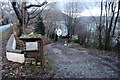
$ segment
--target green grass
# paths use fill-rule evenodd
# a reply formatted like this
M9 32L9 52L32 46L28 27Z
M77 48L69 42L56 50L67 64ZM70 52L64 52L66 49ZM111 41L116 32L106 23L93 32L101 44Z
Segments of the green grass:
M98 49L98 47L96 43L92 43L90 44L84 43L82 46L82 47L87 48L94 48ZM70 42L73 44L79 44L79 40L75 39Z
M40 73L44 71L49 70L53 67L52 66L50 63L44 63L44 65L42 66L30 65L32 66L28 65L24 65L22 69L22 71L26 72L31 73L31 72Z
M93 43L89 44L86 44L82 45L82 47L87 48L94 48L98 49L98 48L97 44Z
M79 40L75 39L71 41L73 42L71 43L79 43Z

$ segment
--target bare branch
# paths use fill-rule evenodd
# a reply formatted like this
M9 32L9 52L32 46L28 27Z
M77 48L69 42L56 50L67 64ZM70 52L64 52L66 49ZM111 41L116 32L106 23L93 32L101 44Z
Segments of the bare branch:
M22 25L22 20L20 12L16 6L17 6L16 3L17 2L11 2L13 8L19 21Z
M43 19L44 21L48 16L48 12L46 15L44 14L45 15ZM50 8L48 9L46 10L49 11L50 11L51 8Z
M41 21L36 21L38 20L31 22L27 25L30 26L28 25L34 24L38 22L39 22Z
M34 14L39 8L40 7L37 8L30 13L28 14L30 15Z
M35 15L29 18L30 19L32 19L39 15L46 7L46 5L43 9L42 7L42 10Z
M89 9L87 5L86 6L87 10L88 10L92 17L93 17L93 18L95 22L96 20L95 16L93 16ZM97 23L96 22L96 24L97 24Z
M44 2L43 3L39 5L35 5L31 4L25 7L25 9L33 7L41 7L49 2L46 1Z
M28 25L29 21L30 16L28 12L27 13L27 21L26 21Z

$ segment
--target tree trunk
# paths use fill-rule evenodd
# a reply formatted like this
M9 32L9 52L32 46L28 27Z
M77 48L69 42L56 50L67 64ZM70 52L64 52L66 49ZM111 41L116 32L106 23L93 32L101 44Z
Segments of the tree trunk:
M99 32L99 46L101 50L102 48L102 40L101 42L102 38L102 32L101 34L102 29L101 31L102 25L102 21L101 23L102 19L102 14L103 6L103 2L101 0L101 8L100 21L100 25L98 26Z
M105 16L106 20L105 18L106 23L105 27L106 25L105 30L104 44L104 48L106 51L107 45L107 40L108 28L108 22L107 15L108 17L107 11L108 13L107 8L107 3L106 1L105 10L105 14L106 12Z
M119 15L119 10L120 12L119 8L120 10L120 2L119 0L118 5L117 16L116 16L113 29L112 33L112 37L114 37L116 26Z
M105 46L104 47L105 47L105 50L110 50L111 47L110 43L111 44L111 41L112 41L112 28L113 28L114 17L115 17L115 8L116 6L115 6L114 2L111 3L108 3L108 6L107 6L107 2L106 2L106 13L107 13L107 9L108 9L108 13L110 13L110 11L112 12L112 16L109 23L109 27L106 27ZM106 17L108 17L109 18L109 15L108 16L106 15ZM107 23L107 20L106 20L106 23ZM111 7L111 10L110 10ZM105 25L108 26L108 25ZM108 7L108 8L107 7Z
M27 20L26 22L27 18L26 15L27 17L27 15L25 7L26 7L26 2L22 2L22 9L23 7L22 12L22 20L23 18L22 22L23 20L22 25L22 30L23 28L22 32L23 30L23 34L26 34L25 28L27 27Z

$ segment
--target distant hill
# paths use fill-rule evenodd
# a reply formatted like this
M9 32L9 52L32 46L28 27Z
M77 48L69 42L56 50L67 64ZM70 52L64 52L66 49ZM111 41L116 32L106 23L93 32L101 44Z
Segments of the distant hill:
M49 10L45 10L41 13L41 17L42 16L44 20L49 21L64 21L66 17L67 17L69 16L65 14L60 11L61 10L55 9L51 9Z

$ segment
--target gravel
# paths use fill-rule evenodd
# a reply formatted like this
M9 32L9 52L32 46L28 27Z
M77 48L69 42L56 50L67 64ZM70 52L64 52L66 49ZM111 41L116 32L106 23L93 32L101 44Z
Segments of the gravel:
M54 44L50 44L45 47L46 54L48 55L50 61L51 60L53 62L54 68L54 73L53 78L118 78L118 70L120 69L113 64L117 64L117 61L109 57L109 60L105 59L106 57L107 59L107 56L99 55L94 53L90 54L91 52L89 50L83 49L85 50L80 50L73 48L71 48L60 43L52 43Z

